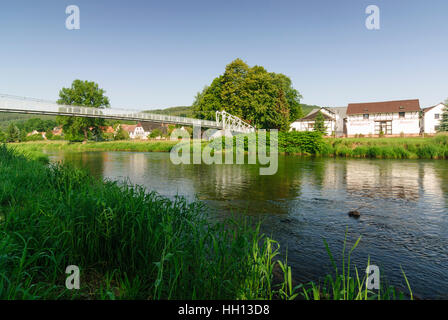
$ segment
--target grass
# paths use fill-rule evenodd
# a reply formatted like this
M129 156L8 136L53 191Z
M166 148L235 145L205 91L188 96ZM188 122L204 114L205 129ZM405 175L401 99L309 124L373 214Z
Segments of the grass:
M200 202L187 203L181 196L172 201L153 193L148 193L144 188L110 181L97 180L85 172L61 165L44 165L40 162L27 159L22 153L3 146L0 150L0 293L0 299L269 299L281 297L275 284L273 272L277 265L278 243L264 235L247 220L229 220L224 223L210 223ZM78 265L81 271L81 289L71 291L65 288L65 268L69 265Z
M56 151L58 150L72 152L95 151L123 151L146 152L169 152L173 146L177 143L177 141L161 140L150 140L148 141L120 141L96 142L90 141L85 144L81 143L70 143L67 141L41 141L18 143L10 144L16 146L22 150L33 151L43 151L41 150Z
M351 265L351 256L361 240L360 236L347 253L347 231L346 231L342 253L342 268L338 269L336 262L330 249L328 243L324 240L325 247L335 273L326 275L323 282L315 283L314 281L304 285L297 285L294 289L290 289L289 296L302 295L304 299L309 300L400 300L409 299L413 300L413 293L405 273L401 267L402 273L409 293L405 293L386 283L380 273L380 281L378 290L368 288L367 283L367 275L361 277L360 272L357 267ZM367 263L368 268L370 265L370 258Z
M321 154L325 156L352 157L357 158L371 158L394 159L448 159L448 134L439 134L433 137L391 138L325 138L326 146Z

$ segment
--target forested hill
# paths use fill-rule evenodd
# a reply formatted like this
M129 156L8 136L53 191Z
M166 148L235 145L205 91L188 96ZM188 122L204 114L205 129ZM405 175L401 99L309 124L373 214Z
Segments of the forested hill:
M188 117L195 118L194 111L193 113L193 108L190 106L179 106L177 107L171 107L163 109L158 109L143 111L145 112L158 114L162 114L175 116ZM302 110L304 116L314 109L319 108L321 107L316 105L301 104Z
M51 116L27 114L9 113L0 112L0 130L5 130L11 122L17 123L20 122L24 122L30 119L35 118L39 118L43 120L55 120L56 118L55 116Z

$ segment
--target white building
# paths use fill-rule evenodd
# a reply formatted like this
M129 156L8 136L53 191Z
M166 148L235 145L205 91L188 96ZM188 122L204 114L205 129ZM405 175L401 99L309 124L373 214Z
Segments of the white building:
M347 108L346 107L338 108L327 108L323 107L321 108L313 110L304 117L293 122L290 126L290 131L314 131L314 126L316 117L321 113L324 118L324 122L326 129L327 135L334 135L341 136L345 134L344 121Z
M445 104L441 103L440 104L430 107L423 109L423 115L421 124L422 126L422 131L426 134L436 134L439 128L440 122L441 118L442 120L442 115L447 107Z
M135 128L133 134L131 138L136 139L147 140L151 132L151 125L148 123L144 123L146 122L141 123L139 122Z
M383 134L389 136L397 136L404 135L411 136L420 134L420 108L419 99L414 100L406 100L366 103L353 103L348 105L347 112L347 134L349 137L361 134L366 136L371 135L378 135Z

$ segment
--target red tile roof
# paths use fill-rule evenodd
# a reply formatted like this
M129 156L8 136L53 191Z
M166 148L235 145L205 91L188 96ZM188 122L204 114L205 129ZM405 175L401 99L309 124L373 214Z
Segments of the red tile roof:
M120 127L121 128L126 131L130 133L134 131L137 126L138 125L131 125L121 124Z
M420 100L417 99L413 100L407 100L389 101L383 102L361 103L353 103L348 105L347 112L348 115L353 114L361 114L384 113L412 112L421 111L419 101Z

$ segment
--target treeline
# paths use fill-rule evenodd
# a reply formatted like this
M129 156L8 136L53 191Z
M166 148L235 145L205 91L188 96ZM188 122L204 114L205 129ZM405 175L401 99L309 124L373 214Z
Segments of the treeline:
M22 120L11 122L5 130L0 129L0 142L20 142L27 141L44 140L41 134L37 134L29 136L27 135L34 131L41 132L45 132L48 139L54 138L52 131L57 125L56 121L51 119L44 120L39 118L32 118L27 120Z

